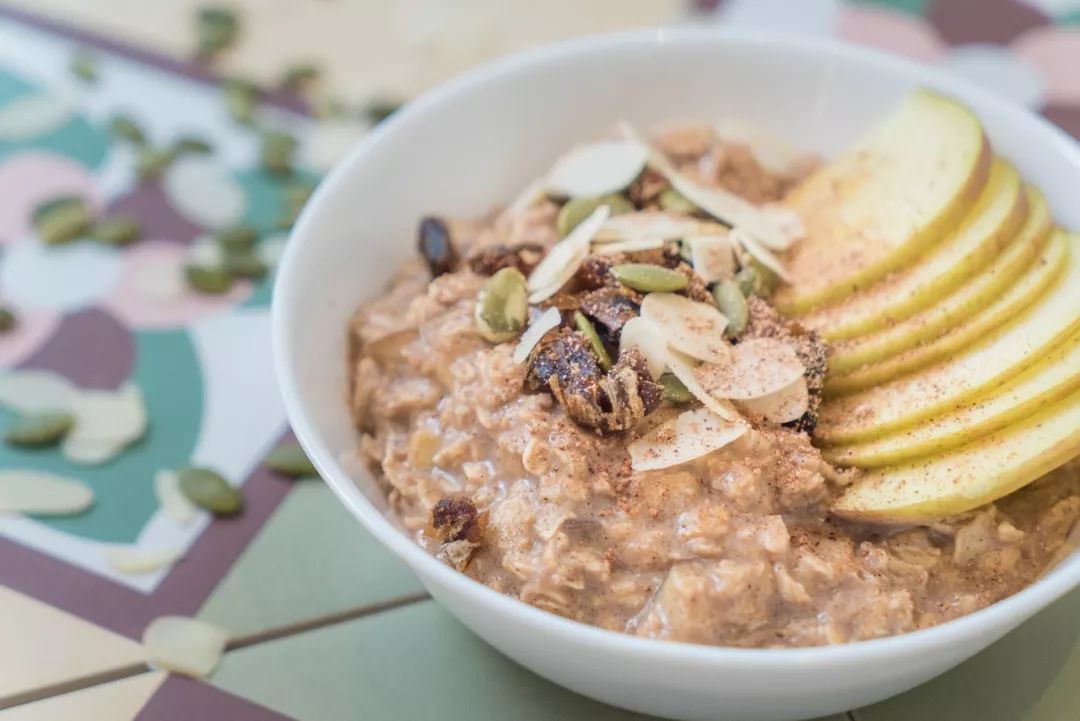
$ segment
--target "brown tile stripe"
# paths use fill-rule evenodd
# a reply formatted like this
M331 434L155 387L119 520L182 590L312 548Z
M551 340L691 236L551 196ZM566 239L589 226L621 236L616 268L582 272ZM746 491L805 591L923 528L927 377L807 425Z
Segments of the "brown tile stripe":
M0 539L0 583L15 590L130 638L139 639L144 628L153 618L165 614L192 615L198 610L291 488L291 483L260 467L244 482L245 511L234 519L215 519L203 532L184 556L152 594L143 594L6 539Z
M222 78L208 65L185 59L178 59L107 37L57 19L10 7L0 1L0 16L34 28L67 38L85 46L116 55L206 84L217 85ZM293 112L304 113L306 108L297 96L275 89L267 89L264 102Z
M207 683L170 674L155 692L137 716L135 721L192 721L196 720L217 721L270 721L287 720L291 718L278 713L268 708L229 693Z

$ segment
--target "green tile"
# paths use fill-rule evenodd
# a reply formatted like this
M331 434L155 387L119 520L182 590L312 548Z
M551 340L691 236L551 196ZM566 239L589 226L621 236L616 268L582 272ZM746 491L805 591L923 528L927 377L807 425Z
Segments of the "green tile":
M408 719L412 721L453 721L477 719L627 721L650 718L597 703L556 686L506 659L464 628L431 600L229 653L211 679L218 687L304 721L353 721L357 719ZM828 721L845 721L839 715Z
M422 589L406 566L382 548L343 507L324 484L318 481L299 481L201 609L198 617L227 628L234 635L242 635L414 593Z
M1080 718L1080 614L1080 591L1075 591L979 655L950 672L907 693L855 712L859 721L908 721L912 719L947 719L951 721L1074 721Z

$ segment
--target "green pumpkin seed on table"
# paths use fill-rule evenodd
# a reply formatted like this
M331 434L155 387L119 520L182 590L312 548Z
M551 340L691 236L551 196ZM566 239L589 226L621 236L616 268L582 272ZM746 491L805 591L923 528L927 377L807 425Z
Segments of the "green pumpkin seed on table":
M10 308L0 307L0 334L4 334L12 331L18 326L18 319L14 312Z
M9 445L21 447L41 447L55 445L70 431L75 422L75 417L69 413L42 413L20 416L9 426L5 434L5 440Z
M205 294L220 295L229 291L234 283L234 277L225 267L218 267L195 265L190 265L185 268L185 277L189 285L195 290Z
M280 445L269 453L264 462L264 466L277 473L291 478L318 477L317 471L300 445L294 441Z
M258 236L256 229L252 226L248 225L239 225L216 232L215 238L225 252L230 252L250 249L254 247Z
M112 136L117 139L126 141L135 145L142 145L146 143L146 137L144 131L133 119L126 115L122 114L117 114L110 119L109 126L109 130Z
M267 172L276 175L290 175L293 170L292 164L297 146L297 141L293 136L283 131L271 130L263 133L260 155L262 168Z
M117 247L129 245L137 241L140 236L140 228L138 220L132 216L122 215L117 215L99 221L92 226L90 233L90 238L102 244Z
M76 196L60 196L39 204L32 213L32 221L39 239L47 245L59 245L71 242L87 233L90 229L93 218L90 208L85 200Z
M187 467L177 470L177 476L180 490L195 505L218 516L232 516L237 514L244 508L243 496L218 473L212 469L196 467Z
M240 26L239 19L235 12L229 8L221 6L206 6L198 10L196 17L196 32L197 52L199 57L207 59L213 59L232 46L235 42L239 34Z
M96 83L98 79L98 69L97 64L98 60L96 54L85 48L81 48L76 50L72 57L70 67L71 73L77 78L85 83Z

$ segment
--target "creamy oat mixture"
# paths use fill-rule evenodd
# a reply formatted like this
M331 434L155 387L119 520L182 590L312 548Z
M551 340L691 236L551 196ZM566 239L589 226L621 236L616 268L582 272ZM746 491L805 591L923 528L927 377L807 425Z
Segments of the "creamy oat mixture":
M986 606L1028 585L1061 553L1080 508L1080 464L1074 463L990 506L927 527L893 528L849 524L830 519L827 508L851 477L828 466L810 442L824 350L819 341L778 316L763 298L768 287L753 289L732 348L765 337L789 344L805 370L801 415L783 423L757 416L737 400L717 410L741 409L736 439L688 461L654 468L658 445L631 457L633 442L672 425L688 409L709 415L681 384L652 378L642 355L617 343L618 332L638 311L644 296L610 279L612 264L640 262L694 274L679 243L589 257L560 291L532 304L532 324L544 308L559 308L558 324L519 360L520 328L478 330L477 298L497 270L517 266L526 276L560 239L560 203L533 197L479 223L425 219L421 257L400 270L385 295L359 309L351 328L352 410L361 433L360 452L382 480L394 513L419 544L480 582L545 610L601 627L656 638L742 647L809 646L873 638L931 626ZM778 200L813 164L805 159L766 169L744 145L719 141L710 129L692 127L660 134L653 141L681 173L703 186L727 188L758 205ZM679 211L665 175L648 169L619 196L630 211ZM576 324L573 311L583 312L610 356L611 370L596 369L594 347ZM697 276L676 293L704 302L712 296ZM743 249L735 249L735 268L753 267L768 275ZM716 426L730 431L733 422L713 416ZM513 339L493 343L498 331Z

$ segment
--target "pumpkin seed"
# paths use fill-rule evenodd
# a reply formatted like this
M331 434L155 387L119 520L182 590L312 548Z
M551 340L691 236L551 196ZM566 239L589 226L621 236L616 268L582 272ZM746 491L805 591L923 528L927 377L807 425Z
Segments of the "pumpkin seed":
M367 120L373 124L381 123L402 107L401 102L383 98L371 100L364 108L363 113Z
M196 505L218 516L230 516L238 514L243 506L243 498L237 489L232 486L219 474L211 469L195 467L185 467L177 471L180 488L184 495Z
M715 285L712 292L716 306L727 319L728 323L724 332L727 337L736 338L744 331L748 320L748 304L738 282L734 280L725 280Z
M418 229L418 246L421 254L425 260L433 277L452 271L458 262L458 256L451 239L449 228L443 220L437 217L430 216L422 219Z
M17 325L17 319L14 313L10 308L0 307L0 334L7 333L15 329Z
M174 144L174 149L177 154L208 154L212 152L213 148L211 144L204 139L193 136L182 136Z
M91 229L90 237L97 242L115 247L126 246L138 240L140 233L139 222L134 217L123 215L118 215L97 222Z
M145 134L139 125L127 115L116 115L111 118L109 128L111 133L115 138L127 141L140 146L146 142Z
M661 209L670 212L688 215L692 215L699 212L699 208L683 196L683 195L673 188L667 188L661 192L657 199Z
M675 404L681 404L693 401L695 398L683 382L670 372L665 372L660 376L658 380L663 387L663 396L665 400Z
M593 213L598 206L606 204L610 209L612 215L619 215L632 212L635 208L626 198L620 195L613 194L599 197L587 197L571 198L561 208L557 218L557 230L560 237L565 237L579 224Z
M226 252L232 252L254 248L258 233L254 227L247 225L236 226L216 233L216 240Z
M136 160L136 174L139 182L147 182L159 178L178 156L174 148L155 148L144 145L138 148L138 154Z
M688 283L686 276L679 272L674 270L655 265L640 263L628 263L614 266L610 269L612 274L621 284L642 292L673 292L686 288Z
M29 415L18 418L8 429L5 435L5 440L9 445L27 447L40 447L54 444L60 441L72 427L75 421L74 415L67 413L44 413L35 415Z
M321 74L318 67L309 63L304 63L291 66L286 70L281 81L281 88L292 93L303 94L311 90L318 81Z
M224 268L190 265L185 268L185 276L189 285L196 290L204 294L219 295L226 293L231 289L234 279L230 272Z
M525 327L528 314L528 294L525 276L515 267L508 267L498 271L487 280L478 297L475 312L475 320L477 328L482 337L491 342L498 343L509 340L519 335Z
M295 478L306 476L315 476L319 474L298 442L291 442L279 446L269 453L264 461L264 465L271 470L283 475Z
M62 196L45 202L36 207L33 213L32 220L40 240L49 245L59 245L73 241L88 231L92 220L90 209L84 199L74 196Z
M304 206L314 190L312 184L301 182L291 182L284 187L282 196L283 210L277 224L279 228L287 229L292 227Z
M246 125L252 123L261 95L260 89L255 84L245 80L233 78L225 81L222 87L227 111L234 121Z
M760 294L761 279L756 268L747 265L735 274L734 279L738 286L743 296L747 298Z
M225 258L225 270L235 278L259 279L265 276L268 270L267 265L253 249L241 249L228 252Z
M348 108L344 101L337 97L324 97L316 101L311 109L312 115L316 118L321 120L336 119L342 118L347 114Z
M95 54L85 49L79 49L73 54L71 62L70 69L73 75L80 80L87 83L92 83L96 82L98 78L97 67L97 58Z
M264 170L275 175L289 175L292 171L292 162L298 142L290 134L280 131L269 131L263 134L261 150L261 163Z
M574 316L574 321L578 330L585 335L598 359L598 363L603 370L609 370L612 365L612 360L594 326L588 318L584 314L579 311L575 311Z
M198 55L205 58L212 58L230 47L236 40L239 29L239 20L235 13L229 8L218 6L203 7L198 11L196 30Z

